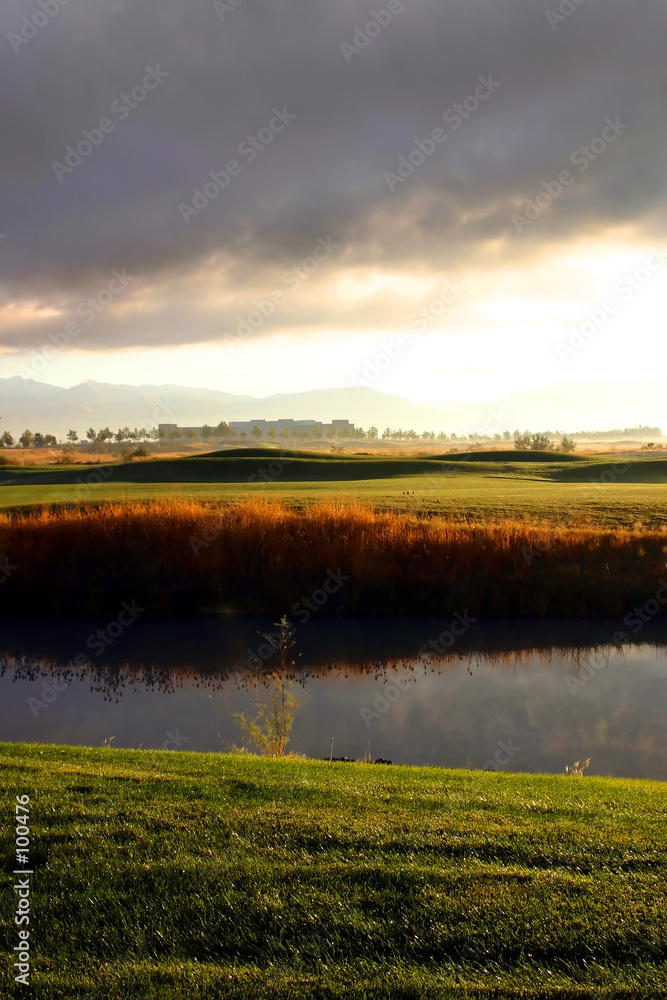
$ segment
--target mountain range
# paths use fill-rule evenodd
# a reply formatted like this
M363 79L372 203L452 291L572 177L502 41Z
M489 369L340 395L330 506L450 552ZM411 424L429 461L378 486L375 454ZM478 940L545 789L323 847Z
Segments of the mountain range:
M381 432L387 427L464 434L520 430L573 432L651 425L667 430L667 384L654 380L623 382L557 382L543 388L520 391L492 403L443 401L420 404L366 387L324 389L259 398L208 389L171 385L121 385L89 381L67 388L14 376L0 380L0 432L7 429L16 437L27 428L63 438L71 428L84 438L88 427L154 426L160 423L175 423L181 426L214 425L224 420L276 419L286 417L327 421L343 417L366 429L374 424Z

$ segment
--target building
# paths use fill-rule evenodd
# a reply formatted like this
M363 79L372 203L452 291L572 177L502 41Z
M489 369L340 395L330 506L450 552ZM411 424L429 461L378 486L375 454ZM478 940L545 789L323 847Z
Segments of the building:
M290 418L282 418L275 420L267 420L259 418L246 421L229 421L230 433L226 440L239 440L270 441L276 438L291 438L305 437L310 439L327 438L350 438L354 436L356 426L346 419L336 419L328 423L312 420L297 420ZM203 427L181 427L172 423L159 424L160 439L176 439L207 440L212 436L219 439L223 436L216 433L204 436ZM262 434L253 433L256 427Z

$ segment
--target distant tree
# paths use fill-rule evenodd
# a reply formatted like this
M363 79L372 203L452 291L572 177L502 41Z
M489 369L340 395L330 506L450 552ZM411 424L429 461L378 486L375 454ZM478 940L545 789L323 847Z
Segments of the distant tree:
M291 437L291 431L290 427L286 426L282 429L281 435L283 438L288 439Z
M508 440L511 438L511 434L510 434L509 430L505 430L502 435L503 439Z
M76 430L69 429L67 433L67 441L74 444L78 441L78 434Z
M439 441L444 441L448 440L448 436L446 432L442 431L438 434L438 436L437 437Z
M45 434L43 437L43 442L46 447L54 447L57 445L57 441L56 437L52 434Z
M108 426L98 432L96 440L103 443L113 438L114 434Z
M311 435L313 440L321 440L322 436L322 431L321 427L314 427ZM271 435L271 432L268 433Z
M531 450L538 451L543 450L553 450L555 446L553 441L545 434L536 433L532 435L532 438L529 446Z
M223 420L215 427L214 432L215 436L225 439L230 437L232 435L232 431L227 422Z
M13 437L8 431L4 431L0 440L2 447L11 447L15 444Z
M390 439L393 435L391 428L387 427L386 427L382 435L382 440L386 440Z
M24 448L29 448L34 446L35 442L35 435L29 430L25 430L19 439L20 445Z
M372 425L367 432L367 438L372 441L377 440L378 436L378 428Z
M268 437L274 440L277 438L277 431L275 427L272 427L268 432Z
M92 443L97 442L97 433L94 428L90 427L86 434L87 439Z
M532 438L530 431L527 431L522 434L517 429L514 433L514 444L516 450L527 450L531 448Z
M333 440L335 436L335 431L333 427L329 427L327 431L327 437L329 440Z
M201 427L202 439L206 440L212 437L214 433L213 429L210 425L206 424Z
M258 442L263 436L263 431L256 423L252 429L252 435Z
M427 440L434 440L436 436L434 431L424 431L421 436L422 436L422 439Z
M566 435L564 435L561 440L560 445L560 450L567 453L573 452L576 448L576 444L574 440Z

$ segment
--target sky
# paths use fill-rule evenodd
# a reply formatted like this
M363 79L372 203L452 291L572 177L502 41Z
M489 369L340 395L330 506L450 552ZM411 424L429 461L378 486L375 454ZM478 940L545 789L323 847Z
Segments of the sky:
M663 378L667 360L664 318L667 277L666 8L662 0L443 0L204 0L197 4L183 0L5 0L0 11L0 147L0 377L19 375L66 387L88 379L133 384L183 384L257 396L361 384L418 401L490 399L563 380Z

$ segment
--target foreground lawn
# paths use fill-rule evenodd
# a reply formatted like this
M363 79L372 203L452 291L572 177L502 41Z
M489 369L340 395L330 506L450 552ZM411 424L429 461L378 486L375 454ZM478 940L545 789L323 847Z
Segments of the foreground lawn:
M235 998L491 998L667 997L667 872L667 785L655 782L510 774L196 754L0 744L0 782L6 807L1 833L6 872L13 868L13 796L30 795L32 984L37 1000ZM11 874L1 881L3 996L11 996L11 950L17 941Z

